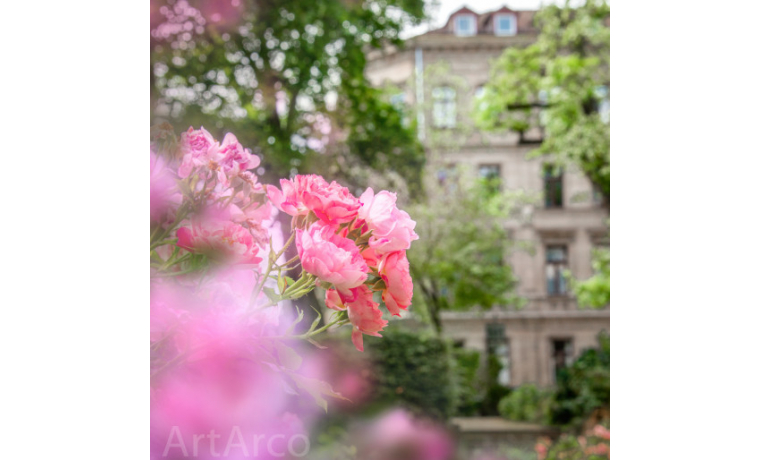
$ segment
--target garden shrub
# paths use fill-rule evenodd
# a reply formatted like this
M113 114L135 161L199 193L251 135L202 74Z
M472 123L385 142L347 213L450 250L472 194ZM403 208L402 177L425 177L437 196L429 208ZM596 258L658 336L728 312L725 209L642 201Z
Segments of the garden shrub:
M459 397L456 370L449 342L430 333L406 331L398 327L391 327L383 331L383 340L367 340L366 344L375 366L376 392L378 400L393 405L401 405L413 412L440 419L446 419L455 413Z
M510 394L511 390L509 387L501 385L498 381L498 376L502 368L502 365L497 356L493 354L489 354L487 360L485 387L485 393L481 409L481 415L486 416L495 416L499 415L498 406L499 401Z
M460 416L476 416L480 414L484 397L483 390L482 375L479 373L481 356L480 351L458 347L460 348L453 348L453 355L456 369L458 396L457 405L455 415Z
M610 433L609 428L601 425L597 425L587 431L582 435L576 436L572 434L563 434L560 438L555 441L545 438L539 440L535 447L537 456L537 460L606 460L610 458Z
M610 343L608 334L602 333L599 337L600 348L585 350L573 364L558 373L556 391L552 399L549 411L549 422L553 425L579 427L594 410L609 407L610 401Z
M498 408L499 414L510 420L531 422L538 423L545 423L552 394L550 390L543 390L532 384L527 384L514 389L510 394L499 401Z

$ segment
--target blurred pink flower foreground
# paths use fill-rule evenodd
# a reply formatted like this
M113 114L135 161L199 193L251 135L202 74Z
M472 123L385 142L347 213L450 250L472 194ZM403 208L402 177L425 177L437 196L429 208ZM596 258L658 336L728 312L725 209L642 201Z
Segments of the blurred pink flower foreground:
M280 181L280 188L261 184L252 169L260 166L261 159L242 146L234 135L228 133L220 144L207 130L191 128L177 138L164 127L160 144L151 144L150 256L151 276L151 458L166 458L280 458L286 449L294 449L293 439L306 439L305 430L319 408L327 409L327 398L343 398L321 379L315 338L330 327L351 326L353 343L360 352L364 349L363 335L380 336L387 323L382 305L392 316L410 307L413 288L406 251L417 237L411 217L396 207L395 193L367 189L361 197L353 196L347 188L316 175L300 175ZM318 287L325 290L325 304L332 316L307 328L292 302ZM277 439L255 454L242 438L248 433L269 434ZM290 232L282 235L279 211L292 216ZM311 400L314 404L303 405L301 399Z

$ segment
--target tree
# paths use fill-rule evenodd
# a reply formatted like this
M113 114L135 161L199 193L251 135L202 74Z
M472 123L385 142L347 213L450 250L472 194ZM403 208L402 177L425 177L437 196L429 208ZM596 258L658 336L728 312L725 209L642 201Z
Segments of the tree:
M489 82L485 87L486 96L475 110L476 123L484 130L510 129L523 133L536 124L543 128L543 142L531 155L547 155L556 166L574 165L582 171L602 195L605 206L609 207L610 195L610 131L609 108L610 86L610 51L609 6L605 0L588 0L579 7L549 5L542 8L535 16L535 24L540 31L536 42L524 48L508 48L494 64ZM600 308L609 304L610 254L608 250L595 253L593 265L597 273L589 280L575 283L575 291L580 305Z
M544 131L543 142L532 154L549 156L558 166L573 164L579 167L597 188L608 202L610 194L609 90L610 82L610 55L609 5L603 0L588 0L582 5L573 9L567 1L565 6L549 5L542 8L535 16L535 25L540 30L536 42L524 48L508 48L494 64L489 82L485 87L486 96L476 109L475 117L481 129L492 130L511 129L523 133L538 122Z
M504 222L510 215L521 195L494 192L494 183L482 180L472 183L466 175L456 173L434 185L430 184L427 202L409 206L409 212L417 222L415 230L420 237L408 252L411 272L415 283L415 295L413 301L415 310L426 317L440 334L441 328L440 312L444 310L466 310L476 306L487 309L497 305L520 305L514 294L516 280L511 268L505 261L510 245L510 240Z
M256 147L270 178L286 176L294 170L310 168L335 139L344 141L351 153L367 167L397 170L413 186L418 183L425 154L415 138L412 126L405 126L391 104L382 98L380 90L371 87L364 75L365 50L390 44L402 46L398 33L407 24L418 24L423 17L424 0L390 0L359 2L336 0L309 2L294 0L153 0L151 4L151 84L152 116L155 122L164 119L178 126L203 125L213 132L222 129L236 132L244 145Z
M592 264L595 272L593 276L586 280L574 283L574 291L580 307L602 308L610 304L610 249L600 249L595 251Z

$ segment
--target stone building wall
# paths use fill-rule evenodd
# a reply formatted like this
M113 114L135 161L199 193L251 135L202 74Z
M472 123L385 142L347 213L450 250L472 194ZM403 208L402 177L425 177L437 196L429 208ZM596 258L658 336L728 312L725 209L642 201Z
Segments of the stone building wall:
M504 223L512 239L523 243L527 249L512 253L507 257L519 281L517 293L528 301L520 312L509 308L498 308L490 312L444 313L443 318L444 333L466 347L486 351L486 328L489 323L503 323L509 347L509 384L535 383L544 386L553 384L554 340L571 340L573 358L586 348L595 346L597 333L610 330L609 310L579 310L572 296L550 296L547 291L546 270L546 245L563 245L567 247L568 267L574 278L585 279L592 274L591 258L593 247L606 244L608 211L594 201L591 183L580 171L569 169L562 175L563 201L561 208L545 209L542 201L544 158L526 158L535 145L520 144L520 136L514 132L484 133L474 129L456 146L447 145L439 150L433 140L437 134L448 134L432 125L431 92L442 81L426 78L430 69L443 64L449 67L444 78L456 83L457 125L472 127L471 113L477 89L488 81L491 63L509 46L523 46L535 39L535 31L504 37L484 34L464 38L439 29L408 40L405 50L390 49L383 52L375 51L368 56L367 76L376 86L395 85L404 93L406 103L424 109L424 141L429 157L441 158L444 163L462 165L475 176L480 165L499 165L503 190L523 190L538 200L525 207L519 219ZM540 129L536 128L524 137L528 139L540 139ZM423 83L423 103L419 104L416 83ZM438 171L431 168L426 175L434 178Z

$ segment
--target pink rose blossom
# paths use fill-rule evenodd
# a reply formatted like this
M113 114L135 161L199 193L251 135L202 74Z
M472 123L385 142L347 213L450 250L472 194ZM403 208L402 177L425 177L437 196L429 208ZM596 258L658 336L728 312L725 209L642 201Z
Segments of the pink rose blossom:
M232 222L213 219L208 221L195 220L190 227L182 227L177 230L178 246L192 252L204 254L215 260L230 264L258 264L262 259L257 256L258 248L250 232L243 227Z
M380 258L372 248L368 247L362 251L361 254L368 266L373 269L377 269L380 262Z
M282 191L271 185L267 186L267 195L274 205L279 209L292 216L303 216L312 211L322 220L329 224L339 224L349 222L354 219L361 204L357 198L352 195L346 187L341 186L335 181L329 184L320 175L296 175L292 180L280 179Z
M362 206L358 213L358 218L364 220L372 235L369 240L369 246L380 254L409 249L411 242L419 238L414 229L416 224L406 212L396 209L396 194L384 191L375 194L372 188L368 188L360 198Z
M349 239L336 235L332 227L314 224L308 230L296 229L296 241L299 257L304 270L314 275L322 281L333 284L337 289L345 292L362 284L367 278L368 267L361 255L358 247Z
M406 458L418 460L444 460L452 458L454 451L454 442L443 426L414 418L411 414L402 409L394 409L380 416L364 430L355 436L358 453L357 458L371 458L379 460L397 460L401 458Z
M226 135L221 145L203 128L195 130L191 127L188 131L182 134L180 142L180 150L183 155L182 163L179 168L178 173L181 178L185 178L191 175L194 170L206 170L199 176L208 180L210 171L215 173L219 183L226 187L230 187L234 179L240 176L242 180L254 188L256 187L255 178L252 174L243 174L249 169L257 167L260 163L260 159L242 146L231 132Z
M601 456L610 454L609 453L609 447L605 444L599 444L597 445L588 447L586 450L587 453L591 455L597 455Z
M379 268L379 273L386 286L382 294L382 298L391 314L400 316L400 309L406 310L411 303L413 292L413 283L410 274L408 260L404 251L398 251L388 254L381 262Z
M198 130L194 130L191 126L186 133L182 134L180 140L180 150L183 155L183 159L178 171L179 177L184 178L188 177L194 168L206 167L212 159L217 148L218 144L211 134L202 127Z
M603 426L601 425L596 425L593 429L592 434L597 437L608 440L610 439L610 431Z
M167 448L171 436L176 441L182 436L192 458L210 460L220 457L233 426L245 433L270 434L289 433L288 427L299 428L291 417L278 422L288 408L288 394L282 390L281 376L270 367L259 362L261 354L256 352L263 343L249 335L247 327L239 322L236 316L221 315L213 311L206 311L180 327L172 337L182 344L176 351L188 356L162 371L163 365L153 371L151 382L151 412L150 416L151 458L183 458L181 447ZM193 434L209 433L212 429L223 436L217 442L217 449L211 449L208 442L198 444L197 454L193 452ZM224 458L237 459L251 458L239 449L234 449Z
M539 460L541 460L545 458L548 452L548 450L547 446L541 443L537 443L535 446L535 450L537 454Z
M327 307L337 311L344 311L347 307L341 298L337 290L335 289L330 289L326 291L325 302Z
M380 337L380 333L388 322L382 319L382 313L379 309L379 303L373 301L373 292L367 285L362 285L352 289L347 293L339 293L336 289L331 289L326 292L326 307L338 310L343 310L348 309L348 316L353 326L352 337L352 341L359 352L363 350L363 334Z
M227 133L219 149L215 151L213 159L218 166L219 170L217 176L220 182L226 186L230 186L230 178L239 175L247 170L259 166L261 160L256 156L251 154L250 150L244 148L237 140L233 134Z

